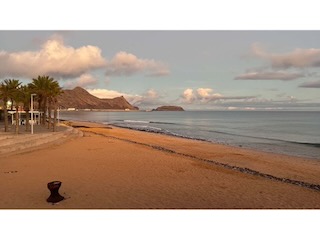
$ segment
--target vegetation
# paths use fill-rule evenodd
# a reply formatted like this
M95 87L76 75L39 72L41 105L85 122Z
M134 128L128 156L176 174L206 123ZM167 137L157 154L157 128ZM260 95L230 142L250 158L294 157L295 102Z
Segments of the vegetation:
M41 123L44 126L48 121L48 129L56 130L57 114L58 105L57 102L57 97L62 93L62 89L59 85L59 83L52 78L48 76L39 76L36 78L32 79L32 82L26 85L20 85L22 84L19 80L13 79L7 79L3 80L0 84L0 99L2 102L4 112L4 116L5 132L7 132L9 127L8 120L8 113L7 104L10 99L12 105L11 110L15 106L16 113L15 120L16 118L15 131L17 133L19 133L19 115L18 113L19 109L23 109L26 113L26 131L29 131L29 127L30 123L29 121L30 103L31 95L32 93L36 94L37 106L38 110L42 112ZM54 115L53 120L51 114L52 110L54 111Z

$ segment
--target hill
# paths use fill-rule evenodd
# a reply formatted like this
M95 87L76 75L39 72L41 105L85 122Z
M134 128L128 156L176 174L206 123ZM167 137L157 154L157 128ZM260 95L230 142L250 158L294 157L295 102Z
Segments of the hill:
M138 108L132 105L122 96L111 99L101 99L92 95L84 89L80 87L77 87L71 90L63 90L63 94L58 97L58 103L61 108L66 109L70 108L81 109L112 109L123 110L127 109L134 110L138 110Z

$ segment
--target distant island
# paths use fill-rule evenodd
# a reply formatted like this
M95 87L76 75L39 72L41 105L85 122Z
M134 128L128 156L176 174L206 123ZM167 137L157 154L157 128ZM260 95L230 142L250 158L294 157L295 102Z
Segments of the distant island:
M161 106L157 108L152 110L153 111L184 111L184 109L182 107L178 106Z

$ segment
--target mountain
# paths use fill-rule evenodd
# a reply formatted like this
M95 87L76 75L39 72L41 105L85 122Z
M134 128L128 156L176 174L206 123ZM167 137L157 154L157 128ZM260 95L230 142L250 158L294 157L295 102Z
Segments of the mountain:
M140 109L134 106L133 106L122 96L111 99L101 99L92 95L84 89L80 87L77 87L71 90L63 90L63 92L58 98L58 103L60 108L66 109L70 108L81 109L116 109L123 110L127 109L134 110Z
M162 106L160 107L159 107L155 109L152 110L154 111L184 111L184 109L182 107L178 106Z

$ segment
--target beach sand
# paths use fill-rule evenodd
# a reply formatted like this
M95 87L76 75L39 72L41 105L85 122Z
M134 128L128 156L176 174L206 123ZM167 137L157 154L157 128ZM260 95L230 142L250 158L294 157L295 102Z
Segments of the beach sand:
M315 190L320 183L320 161L262 152L186 139L113 127L82 122L72 124L84 133L83 137L73 138L60 144L51 145L28 152L6 156L0 156L0 183L0 208L5 209L293 209L320 209L320 190ZM62 185L59 191L66 199L54 205L46 202L50 194L46 183L57 180L61 181Z

